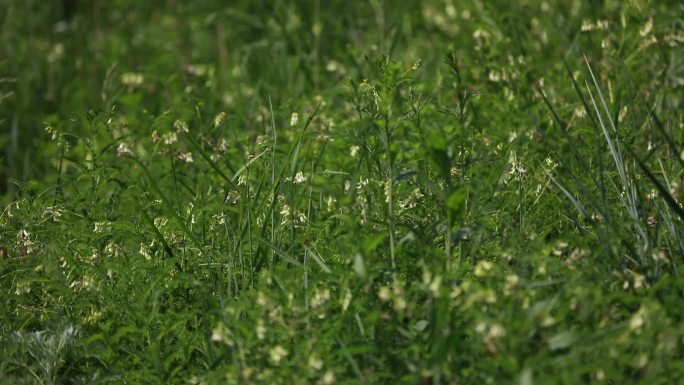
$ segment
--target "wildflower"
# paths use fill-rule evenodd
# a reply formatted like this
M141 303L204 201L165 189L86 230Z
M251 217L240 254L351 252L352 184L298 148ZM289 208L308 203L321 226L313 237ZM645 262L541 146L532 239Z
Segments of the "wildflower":
M132 150L124 143L120 143L116 150L117 154L117 157L130 156L134 155L133 154Z
M644 275L638 274L639 273L634 273L633 276L633 285L634 289L638 289L637 290L645 286L645 279Z
M257 339L262 340L265 338L266 330L264 323L262 319L259 319L257 323L256 330Z
M219 141L216 149L221 153L223 154L224 153L228 150L228 143L225 138L221 138Z
M556 322L555 318L554 317L550 315L546 315L542 320L541 325L544 327L548 327L553 326Z
M335 377L334 372L330 371L327 371L324 375L318 382L318 384L323 385L332 385L335 381Z
M106 254L110 256L115 257L119 256L121 252L121 247L117 244L113 242L109 242L106 246L104 250Z
M653 19L649 18L645 24L639 30L639 32L640 36L644 37L648 35L652 32L653 26Z
M167 145L170 145L178 141L177 134L174 132L170 132L165 134L164 134L162 138L163 139L163 143Z
M408 210L416 207L418 203L423 197L424 196L420 190L421 189L415 188L412 192L410 196L406 199L399 202L400 209L401 208L405 210Z
M600 369L596 372L596 379L599 381L603 381L605 378L605 374L604 370Z
M151 258L150 250L148 246L147 248L147 245L141 244L140 248L138 252L141 255L147 260L150 260Z
M123 85L130 87L136 87L142 85L144 78L142 74L133 72L129 72L121 75L121 81Z
M657 250L659 251L654 251L652 255L653 260L656 261L660 262L667 263L668 261L667 253L663 250Z
M648 365L649 359L648 354L644 353L643 353L639 355L637 361L637 366L639 369L643 369Z
M232 346L233 342L231 338L231 333L225 325L221 322L219 322L216 327L212 330L211 341L217 342L221 342Z
M154 225L159 229L165 227L168 222L168 219L163 217L156 217L154 220Z
M679 179L681 180L675 180L671 182L670 189L670 193L679 203L684 202L684 180Z
M89 313L85 318L84 322L87 324L94 324L101 319L103 315L102 311L99 310L95 308L91 308L90 312Z
M369 182L368 178L360 177L357 183L357 189L362 189L366 186L367 186Z
M58 44L54 45L48 54L47 59L49 63L54 63L60 60L64 55L64 45L61 43L56 43Z
M207 74L207 67L206 65L196 64L191 64L186 66L186 70L190 75L194 76L199 77L203 76Z
M340 65L337 61L331 60L326 64L326 70L329 72L336 72L340 69Z
M181 153L178 155L178 159L186 163L193 163L194 160L193 159L191 151L186 153Z
M463 294L463 290L460 286L456 285L457 286L454 286L451 292L450 297L452 299L457 299Z
M278 345L276 345L276 346L269 350L269 353L270 359L275 365L279 365L282 359L288 355L288 351L283 348L282 346Z
M379 289L378 296L382 301L386 302L390 300L391 296L391 292L389 288L385 286L383 286Z
M237 191L231 190L226 196L225 201L223 202L234 205L235 204L239 201L239 195Z
M442 278L442 277L438 275L436 276L435 276L430 285L429 288L435 298L439 297Z
M213 123L215 128L216 128L222 124L225 119L226 119L227 115L225 112L219 112L214 118Z
M111 228L111 222L101 221L99 222L95 222L94 225L94 232L97 233L101 233L109 231Z
M181 120L177 120L173 123L173 127L176 132L188 133L189 131L188 125L185 121Z
M48 206L43 213L43 217L50 218L54 221L59 221L63 214L63 209L60 208L56 206Z
M518 284L520 280L518 275L514 274L511 274L506 276L505 286L504 290L506 294L510 294L511 290L515 288Z
M491 262L487 261L480 261L475 267L474 271L474 275L477 277L484 277L488 272L492 270L494 266Z
M341 300L341 304L342 310L343 312L347 310L351 302L352 298L352 294L350 290L348 288L345 292L345 293Z
M290 120L290 125L291 127L297 125L299 121L299 116L297 112L293 112L291 115Z
M544 162L549 169L549 171L553 170L559 165L550 157L546 157L544 161Z
M402 311L407 307L407 303L405 299L402 294L403 292L400 280L395 280L393 285L394 309L397 311Z
M511 152L509 159L509 163L511 167L509 174L515 176L517 180L521 180L527 175L527 170L525 166L519 161L515 152Z
M350 156L352 157L356 157L360 149L360 147L355 145L350 147Z
M15 290L15 294L18 295L30 293L31 289L31 281L21 281L16 284Z
M323 365L323 361L317 356L313 354L309 356L308 361L308 366L310 369L318 371L318 370L322 369Z
M476 45L474 50L479 51L483 48L488 45L491 36L489 32L483 29L479 28L474 31L473 36L473 40L474 38Z
M317 290L314 295L310 300L310 304L312 308L317 308L329 301L330 297L330 291L327 289L325 289L321 291Z
M644 312L643 308L642 308L634 314L631 318L629 322L629 328L634 331L638 333L641 329L642 327L645 323L644 316Z
M296 209L291 208L290 206L285 204L282 208L280 212L282 219L282 224L285 224L291 221L295 223L306 223L307 219L305 214Z
M307 177L300 171L295 175L293 182L294 183L296 184L305 182L307 181Z
M606 30L609 28L609 24L608 20L597 20L593 22L589 20L585 20L582 22L581 31L585 32L597 30Z
M17 240L18 241L23 244L26 244L26 242L30 242L30 233L27 231L23 229L19 231L16 236Z
M494 323L490 328L488 333L488 337L493 338L498 338L502 337L506 335L506 332L503 326L497 323Z
M326 201L327 209L331 212L334 208L336 202L336 198L335 198L332 196L328 196L327 200Z
M54 140L58 138L59 137L59 133L57 129L54 127L50 125L48 125L45 127L45 131L51 136L51 140Z
M68 286L76 291L78 291L84 290L88 291L96 288L96 282L94 277L89 275L85 275L79 282L79 280L75 280Z

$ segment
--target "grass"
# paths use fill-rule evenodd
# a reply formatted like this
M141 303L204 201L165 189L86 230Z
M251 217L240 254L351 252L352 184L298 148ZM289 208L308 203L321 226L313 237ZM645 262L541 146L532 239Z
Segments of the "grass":
M196 2L18 2L1 0L0 91L0 201L0 383L25 384L129 383L382 384L670 384L684 376L684 281L679 274L684 260L684 131L682 127L682 45L684 8L675 2L406 1Z

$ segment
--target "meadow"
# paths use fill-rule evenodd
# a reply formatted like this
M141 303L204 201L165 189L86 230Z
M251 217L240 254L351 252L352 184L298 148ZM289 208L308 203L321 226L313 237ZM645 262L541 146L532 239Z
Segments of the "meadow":
M676 1L334 0L137 1L129 0L0 1L0 384L454 384L677 384L684 376L684 177L684 4Z

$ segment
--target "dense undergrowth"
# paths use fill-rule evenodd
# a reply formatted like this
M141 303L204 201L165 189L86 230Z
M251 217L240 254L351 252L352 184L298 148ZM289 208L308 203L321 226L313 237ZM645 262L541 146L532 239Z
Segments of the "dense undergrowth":
M164 1L20 2L1 0L0 121L2 211L0 218L0 383L23 384L175 383L204 384L485 384L671 384L684 376L684 243L684 134L682 112L684 77L684 5L663 1L374 1L364 2L320 1Z

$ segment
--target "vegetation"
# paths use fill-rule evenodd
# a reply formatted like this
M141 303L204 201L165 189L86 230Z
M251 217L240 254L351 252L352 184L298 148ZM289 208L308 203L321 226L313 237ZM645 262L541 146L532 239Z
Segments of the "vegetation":
M261 1L24 1L0 0L0 194L0 383L17 384L579 384L672 384L684 377L684 107L684 5L674 1L483 1L479 0Z

